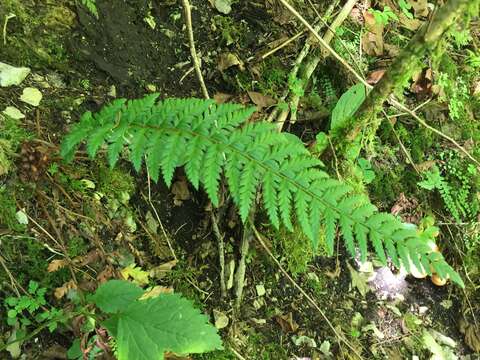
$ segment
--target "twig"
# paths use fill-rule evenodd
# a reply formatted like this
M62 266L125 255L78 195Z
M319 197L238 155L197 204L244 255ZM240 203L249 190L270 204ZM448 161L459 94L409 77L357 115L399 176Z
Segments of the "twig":
M244 358L237 350L230 346L229 346L229 350L240 360L246 360L245 356Z
M264 60L289 44L302 36L307 31L303 30L294 35L283 42L279 45L265 53L259 56L259 60L263 61ZM254 60L255 56L247 60L248 61Z
M242 300L244 287L245 283L246 265L246 259L248 254L250 242L253 236L252 227L253 229L253 215L255 211L255 207L252 207L250 214L250 221L245 224L244 226L241 244L240 247L240 258L235 276L235 294L236 298L235 303L235 307L239 308Z
M384 110L382 110L383 113L386 118L386 120L390 126L392 131L400 146L405 155L417 174L421 174L420 173L409 152L404 145L397 133L394 127L394 126L389 119L388 116Z
M19 285L13 276L11 272L6 265L6 264L2 256L0 256L0 263L2 266L4 270L10 279L11 284L12 288L17 295L17 297L20 297L20 294L17 288L17 285Z
M174 260L178 260L177 258L169 237L165 230L165 229L159 215L152 201L151 192L151 179L149 173L148 167L146 167L147 171L147 175L148 195L148 202L153 211L161 229L168 246L174 259Z
M216 217L213 210L210 212L213 231L217 239L218 247L218 251L220 270L220 282L221 294L222 298L226 297L225 271L225 267L224 244L224 238L219 229Z
M188 0L183 0L183 5L185 13L185 20L189 39L191 56L194 65L198 80L199 80L203 95L206 99L210 99L203 77L200 66L200 62L196 51L195 46L193 31L191 16L191 9L190 4Z
M256 239L264 249L269 256L275 263L279 269L284 275L292 284L313 307L318 311L339 341L339 346L342 341L360 360L362 357L346 338L341 335L335 328L324 312L316 302L302 288L288 273L279 262L272 253L263 240L262 237L255 227L251 224L252 229Z

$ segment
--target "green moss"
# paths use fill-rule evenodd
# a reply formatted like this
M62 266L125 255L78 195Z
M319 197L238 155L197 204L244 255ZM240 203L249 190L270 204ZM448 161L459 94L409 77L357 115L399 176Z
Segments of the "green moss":
M25 225L19 223L16 217L17 208L15 200L15 195L12 196L11 189L8 189L4 186L0 186L0 226L4 226L13 231L18 232L23 232L25 229Z
M23 1L17 0L4 0L0 9L0 18L4 19L7 14L12 13L17 16L9 20L6 29L6 35L8 46L4 47L4 61L10 62L17 66L23 66L36 67L49 66L64 70L67 69L67 52L63 45L65 36L69 33L68 29L74 24L75 14L67 7L60 5L55 5L44 7L39 7L34 1L28 0Z
M314 254L310 240L298 229L294 232L290 232L282 227L281 229L271 236L274 240L276 247L276 252L285 259L289 272L295 275L296 274L304 273L307 269L308 264L312 261Z
M45 287L50 288L58 287L70 279L71 275L66 267L55 272L47 273L47 268L52 254L39 239L26 236L4 236L0 238L2 246L2 254L10 271L14 274L17 281L24 286L28 284L30 280L35 280ZM4 273L0 271L0 280Z
M134 180L132 176L129 171L124 170L120 167L118 167L111 169L104 164L100 163L97 163L97 168L94 175L97 183L98 183L98 190L104 194L108 195L117 196L123 193L131 194L135 190L135 185Z
M0 176L5 174L9 172L12 166L12 158L13 154L17 152L19 145L24 141L29 138L29 133L25 129L21 127L18 120L13 119L9 117L0 115Z
M278 97L283 91L287 83L288 77L287 71L285 67L281 62L279 58L273 56L267 58L261 65L261 71L260 69L261 78L258 84L258 89L261 93L275 97Z

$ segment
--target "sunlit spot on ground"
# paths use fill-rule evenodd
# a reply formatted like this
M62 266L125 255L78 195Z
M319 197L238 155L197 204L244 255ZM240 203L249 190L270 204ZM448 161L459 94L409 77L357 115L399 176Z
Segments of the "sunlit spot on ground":
M406 280L405 280L407 273L401 269L398 273L394 273L389 267L381 267L374 270L369 282L372 286L374 292L379 298L384 299L388 299L395 300L393 299L403 300L408 290L408 284Z

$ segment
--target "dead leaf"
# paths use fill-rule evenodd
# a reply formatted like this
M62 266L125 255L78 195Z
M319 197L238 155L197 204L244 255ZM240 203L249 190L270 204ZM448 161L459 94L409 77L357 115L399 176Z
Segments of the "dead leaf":
M383 55L384 49L383 36L383 32L384 28L383 24L376 22L374 15L367 11L363 14L365 22L366 32L362 37L362 45L363 49L368 55L375 56L379 56Z
M426 68L421 71L417 73L413 76L413 83L411 86L411 91L416 94L417 94L419 98L424 98L432 95L433 75L431 68Z
M178 206L182 205L183 201L187 200L191 198L191 195L188 187L188 183L185 177L183 177L173 183L171 192L174 194L174 206Z
M47 272L55 272L64 267L67 265L67 261L64 259L55 259L50 262L47 268Z
M54 295L56 299L60 299L64 297L68 292L69 290L73 289L77 289L77 287L74 281L72 280L70 280L62 285L62 286L55 289L54 294Z
M218 70L222 72L227 69L234 66L239 66L239 67L242 72L244 69L244 65L243 61L240 60L238 56L232 53L223 53L222 55L221 53L218 63L218 67L217 65Z
M347 265L351 275L351 285L353 288L357 288L357 289L362 296L363 297L365 297L366 293L371 290L367 283L368 281L369 274L357 272L348 262Z
M222 104L227 102L233 98L233 95L219 92L220 93L216 93L213 97L214 101L218 104Z
M264 108L269 107L276 104L276 101L271 96L260 94L262 93L251 91L247 91L248 94L253 103L259 107L260 109Z
M377 69L379 70L375 70L369 73L366 80L370 85L373 85L377 83L382 78L386 71L386 69Z
M384 48L389 57L394 58L398 56L400 52L400 48L398 46L386 43L384 44Z
M269 14L271 15L274 21L281 25L285 25L293 19L293 15L277 0L266 0L265 5Z
M99 259L100 255L100 254L97 249L96 249L89 252L85 255L80 257L75 258L74 261L75 262L79 264L79 266L84 266L95 262Z
M144 300L148 298L154 298L160 295L161 294L171 294L174 292L173 287L155 286L150 290L146 291L139 299L140 300Z
M407 17L406 17L403 13L399 15L399 19L401 26L402 26L407 29L413 31L417 30L423 23L423 21L416 19L410 19Z
M417 17L427 17L429 13L428 2L427 0L408 0L408 4L409 2L411 4L414 11L414 16Z
M144 285L148 283L149 279L149 272L147 272L143 270L134 263L133 263L121 270L120 273L124 280L129 280L130 278L134 281L133 282L139 285Z
M293 317L292 312L287 313L289 314L280 315L275 317L275 319L285 333L292 332L296 332L300 326L294 321Z
M103 283L114 277L114 270L113 266L109 265L108 265L97 275L97 279L99 283Z
M463 320L461 320L460 323L460 332L464 335L465 339L465 343L474 351L476 352L480 352L480 329L476 328L474 324L470 324Z
M161 279L170 271L175 267L178 261L176 260L172 260L170 261L162 264L158 266L151 269L149 273L151 277L157 279Z

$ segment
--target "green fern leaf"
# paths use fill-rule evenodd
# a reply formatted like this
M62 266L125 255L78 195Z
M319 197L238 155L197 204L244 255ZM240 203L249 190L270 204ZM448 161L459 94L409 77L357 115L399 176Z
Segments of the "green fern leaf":
M218 191L221 169L223 164L223 156L224 154L221 150L217 145L212 145L207 148L204 158L204 166L202 179L204 183L205 189L211 201L214 206L218 206L219 202Z
M263 202L271 223L278 230L280 227L280 221L278 213L278 208L279 206L277 198L278 178L271 173L266 173L264 177L262 186L263 188Z
M243 221L247 220L258 190L262 190L264 207L271 222L277 229L282 225L293 232L294 217L311 241L313 247L317 246L321 226L325 229L326 248L332 254L338 226L349 254L355 256L358 247L362 260L366 259L369 242L381 261L385 264L388 256L396 266L409 266L410 262L429 271L429 266L437 267L458 284L463 285L460 278L441 256L433 255L426 243L433 240L433 233L418 234L415 229L408 229L397 219L389 214L380 212L370 202L366 196L356 194L351 186L331 178L321 169L322 163L311 155L298 138L291 134L277 132L275 124L246 122L255 109L233 104L216 105L211 101L193 99L169 99L157 102L158 95L154 94L138 100L116 100L96 114L85 113L63 142L61 153L67 160L72 158L75 150L82 141L86 140L88 153L93 156L106 143L109 163L113 166L117 161L125 142L130 150L130 159L136 170L140 169L144 156L151 176L155 181L159 178L160 168L166 184L171 184L175 167L184 166L187 177L197 189L201 183L214 206L219 204L218 191L220 179L224 172L231 195Z

